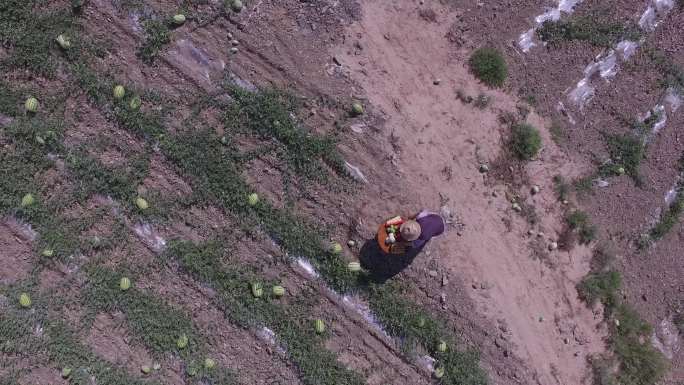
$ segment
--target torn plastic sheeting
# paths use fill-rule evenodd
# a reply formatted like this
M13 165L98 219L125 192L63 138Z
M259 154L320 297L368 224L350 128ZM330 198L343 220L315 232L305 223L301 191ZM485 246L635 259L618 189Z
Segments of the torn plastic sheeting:
M679 191L678 190L678 186L676 183L675 186L666 192L665 197L664 195L664 200L667 205L671 205L675 200L677 197Z
M380 324L368 306L357 298L345 294L342 298L342 302L348 307L363 317L363 319L371 325L378 331L383 334L386 338L391 339L391 337Z
M14 120L13 118L0 114L0 127L5 127L11 125Z
M678 110L682 103L682 95L674 88L671 87L667 89L666 94L664 98L665 103L669 104L671 111L674 112Z
M286 354L287 350L277 342L277 337L274 331L267 327L262 327L256 331L256 336L266 343L272 346L275 346L277 351L281 354Z
M576 87L570 92L569 97L572 102L577 105L582 109L590 99L594 96L595 88L591 84L590 78L585 77L578 82Z
M607 187L611 184L609 182L603 179L599 178L598 178L593 181L596 186L603 188Z
M315 278L317 278L320 276L313 266L309 261L301 257L300 257L296 259L297 264L301 267L306 271L306 273Z
M658 114L659 118L653 125L651 134L654 135L658 133L665 125L667 122L667 115L664 106L659 104L654 107L652 111L654 111L648 115Z
M162 237L154 230L150 224L146 223L140 223L133 227L134 231L139 238L149 247L157 253L161 253L166 247L166 240Z
M600 54L596 57L595 61L587 65L584 70L584 78L579 81L574 89L569 94L569 99L582 109L591 99L595 93L595 88L592 84L592 79L597 72L603 80L608 80L616 75L619 69L617 57L617 52L621 53L622 58L625 60L633 55L638 45L634 42L630 41L622 41L617 44L616 49L610 49L606 54Z
M367 184L368 182L367 178L365 176L358 167L354 166L348 162L346 160L344 165L347 172L356 180L363 183Z
M639 20L639 24L640 28L648 32L654 31L665 15L671 11L674 7L674 0L653 0L652 2L643 13Z
M518 40L518 46L521 48L523 52L527 53L532 47L536 46L536 42L535 44L533 40L534 40L535 28L531 28L533 29L530 29L526 32L520 35L520 36Z
M580 3L583 0L560 0L557 7L553 8L549 8L543 13L535 17L535 27L521 34L518 39L518 44L522 51L526 53L537 44L533 42L534 34L537 28L546 21L556 21L560 19L561 13L565 13L569 14L573 12L576 5Z
M34 241L38 238L38 233L32 229L31 224L25 223L14 217L7 217L4 222L12 231L20 235L25 239L29 241Z
M652 345L664 355L667 359L672 360L674 356L680 349L680 345L679 332L673 322L671 322L667 317L660 322L658 326L653 332L651 339Z
M638 47L638 43L633 41L627 40L623 40L618 43L616 47L616 51L620 52L622 56L622 60L624 61L628 60L635 54Z
M237 76L236 74L230 72L229 77L231 82L236 85L242 89L246 91L252 92L256 92L258 89L254 84Z

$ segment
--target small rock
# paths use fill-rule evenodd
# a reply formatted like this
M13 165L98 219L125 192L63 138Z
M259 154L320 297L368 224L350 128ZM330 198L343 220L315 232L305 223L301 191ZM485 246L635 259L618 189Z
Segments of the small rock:
M442 286L444 286L448 285L448 279L446 275L445 275L443 276L442 277Z
M472 287L474 289L478 289L478 286L476 282L473 282Z
M551 251L555 250L559 247L558 246L557 242L551 242L548 247Z
M540 187L536 185L534 185L531 190L531 193L534 195L538 194L540 191Z
M230 50L231 53L233 54L237 54L239 51L240 50L236 47L232 47Z
M486 164L481 164L479 167L479 171L482 173L487 173L489 170L489 166Z
M580 354L580 352L575 352L574 355L576 357L578 357Z
M540 233L537 233L537 236L540 238L542 238L546 235L542 232L538 232Z
M566 344L569 344L570 341L569 338L564 338L563 342Z
M442 304L446 303L446 295L445 293L441 293L440 296L440 300Z
M540 316L538 319L539 322L544 322L544 320L545 320L543 316Z
M568 200L563 200L562 203L563 205L567 205L569 203Z
M492 190L492 197L498 197L498 193L495 189L493 192Z
M528 234L529 236L533 236L535 233L535 231L531 229L529 231L528 229Z
M430 270L428 273L429 276L434 278L438 276L438 272L434 270Z
M441 83L441 79L437 78L439 79L435 79L433 82L434 85L439 85Z
M517 212L521 212L522 210L521 206L517 203L513 203L512 205L512 209Z
M355 245L355 241L353 240L348 240L347 245L350 247L354 247Z
M240 44L238 40L233 39L233 40L230 41L231 45L234 46L238 46Z

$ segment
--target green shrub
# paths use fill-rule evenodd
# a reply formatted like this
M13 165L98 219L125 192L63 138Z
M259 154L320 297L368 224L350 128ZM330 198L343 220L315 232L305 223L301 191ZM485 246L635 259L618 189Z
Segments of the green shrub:
M495 48L484 47L477 50L471 56L469 61L470 69L477 78L489 86L494 87L502 87L508 75L507 65L501 53Z
M641 319L638 314L629 306L622 304L617 307L613 317L619 322L619 326L615 325L611 340L613 348L620 361L618 377L620 384L629 385L652 385L658 383L665 373L667 368L667 364L662 354L651 346L650 342L651 326Z
M596 228L592 225L588 216L585 212L578 210L574 210L566 219L567 224L571 230L576 231L579 237L580 243L587 244L594 240L596 235Z
M541 138L538 130L534 127L528 124L518 124L513 126L510 144L510 148L517 157L522 160L529 160L536 156L541 147Z
M593 306L599 301L608 307L613 306L617 303L617 297L622 281L620 273L616 271L610 271L606 272L589 274L578 284L577 289L581 298L589 304Z

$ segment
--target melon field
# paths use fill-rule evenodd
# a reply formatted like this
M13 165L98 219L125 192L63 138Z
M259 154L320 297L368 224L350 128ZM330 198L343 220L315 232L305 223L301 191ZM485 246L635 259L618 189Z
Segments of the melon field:
M516 385L680 385L684 383L684 144L682 140L684 80L684 2L675 0L468 1L274 0L0 0L0 385ZM447 228L412 260L377 256L376 231L384 220L426 209L442 216Z

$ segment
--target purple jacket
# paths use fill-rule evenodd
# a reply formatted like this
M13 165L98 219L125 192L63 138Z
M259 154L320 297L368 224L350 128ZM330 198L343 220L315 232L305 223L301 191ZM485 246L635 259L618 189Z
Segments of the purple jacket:
M443 218L438 214L423 210L417 215L415 219L421 226L421 234L418 239L412 242L412 247L417 249L421 248L433 237L441 235L445 229L445 224Z

